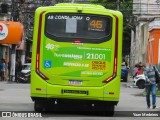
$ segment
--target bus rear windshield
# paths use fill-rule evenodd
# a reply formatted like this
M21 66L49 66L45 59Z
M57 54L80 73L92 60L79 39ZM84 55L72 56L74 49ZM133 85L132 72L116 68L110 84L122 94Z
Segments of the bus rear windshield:
M111 37L111 29L112 21L111 17L107 16L94 15L82 14L61 14L49 13L46 15L45 32L46 36L57 41L61 41L70 42L78 38L82 40L84 42L93 42L98 43L106 41L110 39Z

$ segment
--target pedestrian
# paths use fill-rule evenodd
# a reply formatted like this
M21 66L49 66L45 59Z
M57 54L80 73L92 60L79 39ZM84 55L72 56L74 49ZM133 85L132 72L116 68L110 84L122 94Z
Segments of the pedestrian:
M4 59L1 59L1 80L5 80L5 74L6 68L6 64Z
M160 84L160 75L158 69L157 70L156 66L153 66L153 68L155 72L156 83L157 85Z
M123 65L124 63L127 68L128 65L125 59L123 59L122 62Z
M140 75L140 70L141 68L139 66L135 73L135 76Z
M137 69L138 69L138 65L136 63L133 69L133 79L135 77Z
M8 63L8 78L10 75L10 60Z
M155 71L156 85L157 83L158 90L160 90L160 74L157 68L155 67L157 66L153 66L153 67Z
M140 65L139 63L138 68L135 72L135 76L142 74L144 74L144 67L141 63Z
M17 83L17 76L20 71L21 73L22 68L22 64L20 59L18 58L16 61L15 74L15 80Z
M144 71L146 79L145 85L146 89L146 96L147 108L150 108L151 106L150 97L150 93L152 93L152 108L155 109L156 107L156 83L155 72L152 66L151 66L147 68L145 68L145 73Z
M7 64L8 70L8 80L10 80L10 71L11 65L9 60L8 62L8 66Z

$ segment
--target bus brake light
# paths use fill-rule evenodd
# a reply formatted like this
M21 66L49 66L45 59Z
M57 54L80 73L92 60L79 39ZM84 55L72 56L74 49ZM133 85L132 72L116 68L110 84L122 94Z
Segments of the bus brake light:
M38 34L37 47L36 60L36 72L41 78L45 80L50 80L39 70L40 68L40 46L41 34L42 20L42 16L45 12L44 10L40 15L39 21Z

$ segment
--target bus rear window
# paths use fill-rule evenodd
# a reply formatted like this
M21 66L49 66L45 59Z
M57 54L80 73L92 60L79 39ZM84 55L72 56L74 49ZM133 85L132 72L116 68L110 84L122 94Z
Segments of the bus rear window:
M109 40L111 37L111 29L112 21L111 17L95 15L81 14L61 14L49 13L46 15L45 32L46 36L50 38L50 39L54 39L56 41L73 42L74 39L79 39L83 41L81 42L98 43L103 42Z

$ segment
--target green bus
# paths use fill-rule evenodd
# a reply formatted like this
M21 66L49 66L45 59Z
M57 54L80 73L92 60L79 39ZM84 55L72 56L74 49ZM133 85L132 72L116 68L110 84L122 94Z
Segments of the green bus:
M118 104L120 92L121 69L122 51L122 40L123 18L122 14L118 11L109 10L99 5L83 4L61 3L54 6L40 7L36 10L35 15L33 39L32 56L31 81L31 97L34 102L34 107L35 111L41 111L46 110L51 107L55 110L63 107L63 110L74 107L79 110L83 109L87 110L91 110L102 111L113 116L114 112L114 107Z

